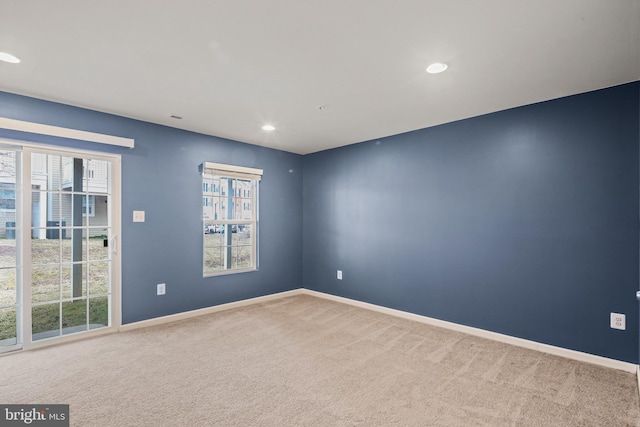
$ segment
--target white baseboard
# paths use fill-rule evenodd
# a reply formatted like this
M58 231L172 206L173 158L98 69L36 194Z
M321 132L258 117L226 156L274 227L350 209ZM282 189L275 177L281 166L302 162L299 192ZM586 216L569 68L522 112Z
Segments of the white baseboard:
M452 330L521 347L580 361L637 374L640 388L640 369L639 365L559 347L493 332L411 313L346 298L306 289L302 289L303 294L314 296L359 307L394 316Z
M296 289L294 290L243 300L233 302L204 308L150 319L126 324L120 326L119 331L124 332L147 327L178 321L200 316L250 305L301 294L303 293L304 289Z

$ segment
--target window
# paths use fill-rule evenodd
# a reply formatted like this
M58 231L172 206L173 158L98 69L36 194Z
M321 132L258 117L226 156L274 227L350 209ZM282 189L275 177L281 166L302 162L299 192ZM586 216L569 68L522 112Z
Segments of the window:
M203 276L209 276L256 270L258 266L257 253L258 219L258 189L263 170L206 162L200 166L202 176L203 242Z

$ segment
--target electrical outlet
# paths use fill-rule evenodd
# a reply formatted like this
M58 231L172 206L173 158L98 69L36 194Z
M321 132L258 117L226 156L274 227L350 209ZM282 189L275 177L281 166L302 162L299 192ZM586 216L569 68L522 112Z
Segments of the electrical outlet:
M625 314L615 313L611 313L610 316L610 327L614 329L625 330L626 330L626 318Z
M337 278L338 280L342 280L342 272L341 270L337 270Z
M166 292L166 284L164 283L159 283L161 284L157 284L157 295L164 295Z
M145 222L145 211L133 211L133 222Z

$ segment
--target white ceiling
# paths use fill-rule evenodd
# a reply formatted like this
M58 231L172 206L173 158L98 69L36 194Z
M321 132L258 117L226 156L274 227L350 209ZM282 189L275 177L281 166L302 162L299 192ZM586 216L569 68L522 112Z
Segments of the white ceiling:
M0 0L0 50L21 57L21 64L0 63L0 90L51 100L202 133L303 154L387 136L504 109L620 84L640 79L640 0L224 0L190 0L174 1L142 0ZM450 66L444 74L432 75L425 72L426 65L438 60ZM267 122L277 127L269 134L260 127Z

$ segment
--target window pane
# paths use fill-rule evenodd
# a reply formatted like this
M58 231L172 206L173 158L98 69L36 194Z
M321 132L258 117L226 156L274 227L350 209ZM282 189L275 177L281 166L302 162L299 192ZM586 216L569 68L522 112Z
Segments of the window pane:
M108 262L93 262L88 264L89 274L89 296L106 295L109 293L109 282L108 278L109 264Z
M11 183L4 183L0 182L0 210L15 210L16 194L15 188L15 184Z
M236 227L237 232L233 234L232 243L234 245L252 245L252 226L247 224L238 224Z
M108 311L108 296L101 296L103 297L89 298L89 329L94 329L109 326L108 323L109 314Z
M75 262L86 262L88 254L87 251L87 239L88 231L87 229L77 228L75 229L67 228L62 230L62 239L61 241L62 249L61 253L62 257L62 262L66 263Z
M248 180L238 180L238 185L241 191L240 197L247 198L251 198L252 196L251 194L253 185L252 181Z
M93 227L102 227L106 229L108 226L109 220L108 216L109 204L108 206L109 197L104 195L88 195L89 199L89 214L87 215L83 214L83 225ZM96 232L92 232L92 236L96 235Z
M231 202L232 210L232 219L233 219L237 220L242 219L243 210L242 201L240 198L234 197Z
M219 201L219 206L216 210L217 214L215 219L230 219L229 216L229 212L231 212L227 209L228 203L229 205L228 200L227 198L220 198Z
M213 198L211 197L203 197L203 217L202 215L203 220L207 220L214 219L213 204Z
M219 194L222 196L228 196L231 189L230 188L231 183L232 179L230 178L226 178L218 177L218 181L220 186L219 190Z
M0 228L0 238L15 239L16 213L16 177L17 173L16 152L15 151L0 151ZM11 262L7 258L6 262ZM3 253L0 253L1 258ZM4 263L2 260L0 263Z
M253 216L252 206L252 202L250 200L244 199L243 199L241 203L242 203L242 212L241 219L246 220L251 220Z
M31 196L32 200L32 205L31 226L44 229L44 227L58 227L66 225L66 216L63 222L61 225L64 216L62 212L62 195L59 193L43 191L33 191ZM32 237L39 238L44 238L44 236L39 236L34 233ZM71 210L69 204L68 213L70 219ZM70 200L70 195L66 194L64 196Z
M61 299L73 299L72 274L72 269L73 265L69 263L64 264L60 265L61 277L61 288L62 292Z
M62 335L66 334L79 332L87 330L87 299L78 299L78 300L62 302Z
M33 152L31 160L31 180L33 185L45 191L48 190L59 190L60 186L61 168L59 156L42 154Z
M48 216L40 221L42 227L55 228L63 228L72 225L70 221L68 222L66 218L71 218L71 203L70 205L71 196L67 194L64 195L64 201L61 193L54 193L48 192L46 193L41 193L43 197L40 198L41 202L41 218L43 213ZM46 205L47 202L49 206Z
M233 264L238 266L236 268L247 268L251 267L251 246L239 246L236 248L234 248L234 258Z
M60 270L58 266L36 266L34 265L32 269L32 302L38 302L55 301L59 299L60 293Z
M61 240L57 237L61 234L59 229L46 229L46 239L32 239L31 244L32 265L40 265L56 263L60 262L60 250Z
M54 155L50 155L39 153L33 153L31 159L31 165L32 183L42 183L41 187L44 190L58 190L60 187L54 183L60 183L61 169L60 156Z
M220 271L222 268L222 239L221 235L212 234L204 235L204 269L205 273L211 273Z
M11 238L0 238L0 268L5 267L16 267L16 243L15 239ZM9 232L13 232L13 235L15 235L15 230L9 229L4 231L5 233Z
M109 161L90 159L92 160L83 160L83 187L82 191L104 195L108 194Z
M212 200L212 210L213 214L212 219L216 220L223 219L222 216L222 212L221 210L222 206L222 202L220 197L213 197Z
M35 341L60 335L60 322L61 318L60 311L60 303L57 302L52 304L37 305L32 307L32 339Z
M105 261L109 259L109 251L107 235L108 231L105 229L92 229L88 231L91 236L88 240L89 247L88 252L88 261Z
M16 329L16 308L10 308L8 309L0 309L0 345L11 345L16 343L17 330Z
M8 268L6 269L0 269L0 307L9 307L17 305L16 292L16 268Z
M61 157L61 171L62 173L60 177L60 189L63 191L73 191L74 187L74 179L76 176L76 171L79 171L77 176L81 180L82 175L83 161L82 159L76 159L69 157L63 156L65 157ZM81 182L78 184L81 185Z
M85 194L81 196L82 209L82 213L83 217L94 217L95 213L96 195L87 195ZM99 196L102 201L106 200L106 196Z
M62 298L66 299L83 297L87 296L87 265L83 263L74 264L66 263L61 265L62 280L61 284L62 290Z

